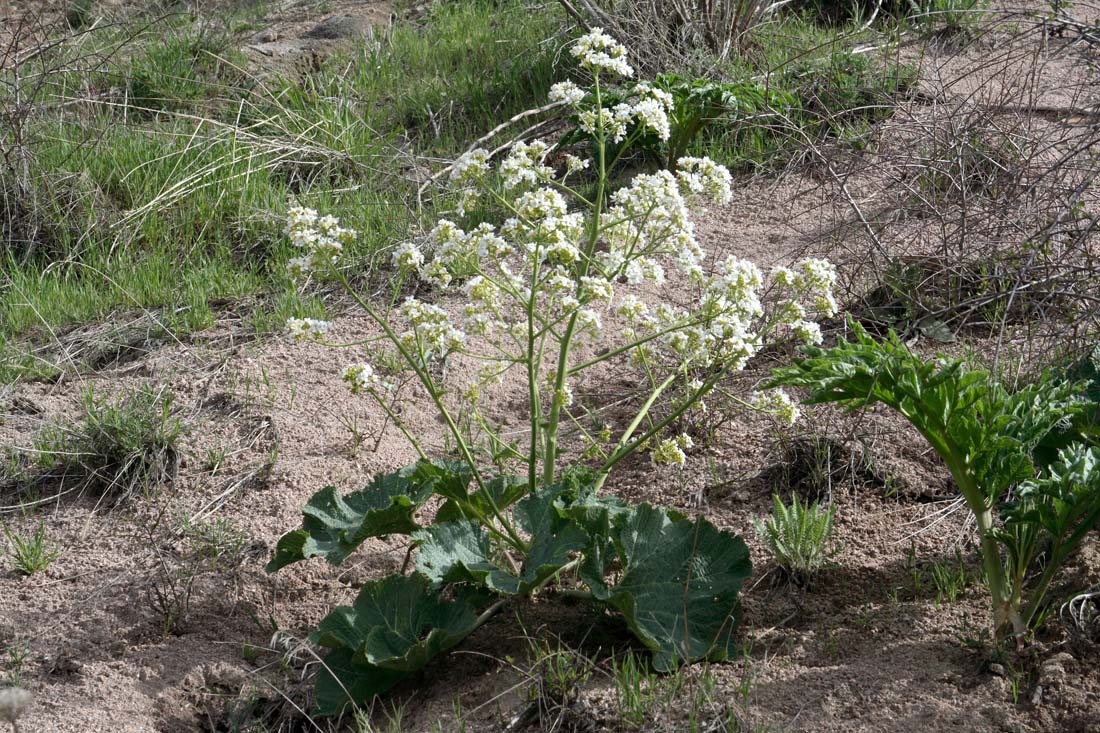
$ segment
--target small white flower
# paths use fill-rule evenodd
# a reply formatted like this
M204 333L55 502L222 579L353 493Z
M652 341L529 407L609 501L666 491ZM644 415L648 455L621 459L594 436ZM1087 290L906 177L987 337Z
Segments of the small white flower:
M632 109L633 116L637 119L639 123L653 131L661 141L667 141L670 136L670 125L665 105L656 99L644 99L634 105Z
M292 277L300 277L310 272L333 264L342 253L344 246L354 241L357 233L353 230L340 227L338 219L329 215L319 217L315 210L297 206L288 208L285 232L294 244L305 251L305 256L292 259L288 264L288 271Z
M413 327L412 331L402 335L402 339L407 346L414 346L418 341L433 357L442 358L454 351L461 349L466 339L466 334L452 325L448 313L441 308L409 296L400 307L400 313Z
M539 140L535 140L529 143L520 142L513 146L499 168L505 189L512 189L528 184L534 184L541 180L549 178L553 175L553 171L542 163L549 150L549 145Z
M572 52L580 61L584 67L597 72L604 70L609 71L623 77L631 77L635 71L625 60L626 48L600 28L594 28L582 37L573 45Z
M602 324L599 314L592 309L582 308L576 312L576 328L578 333L586 335L595 340L600 338L602 331Z
M618 308L616 312L621 316L631 322L643 319L648 313L648 308L645 303L632 294L628 294L620 299Z
M287 322L287 328L289 335L298 341L321 341L332 325L331 322L307 318L303 319L291 318Z
M578 116L578 124L581 130L593 136L604 135L614 143L621 142L625 136L631 115L627 113L625 117L605 108L597 110L584 110Z
M415 243L409 242L405 242L396 247L391 258L393 266L404 272L417 271L422 267L425 261L425 257L423 253Z
M677 438L663 439L659 441L656 447L651 450L650 456L651 460L654 465L675 465L682 468L686 463L686 455L680 439L688 436L678 436Z
M644 100L649 99L655 100L663 106L667 112L671 112L674 107L674 99L672 95L664 90L653 86L650 82L642 81L635 85L634 90L634 94Z
M359 363L345 367L340 378L345 382L352 394L359 394L365 390L371 389L379 385L380 381L373 369L368 363Z
M796 422L800 414L797 404L793 402L787 393L781 389L775 389L765 392L756 392L751 396L750 403L754 408L773 415L776 419L785 424L792 425Z
M785 287L796 287L799 281L797 275L789 268L782 266L777 266L771 271L770 275L772 279L777 285Z
M731 186L732 178L727 168L707 158L684 157L677 160L677 176L682 187L691 194L709 196L715 203L726 204L732 199Z
M481 182L488 172L489 152L483 149L477 148L461 155L454 163L451 169L450 176L450 181L464 185L472 185Z
M289 260L287 264L287 271L290 276L295 279L300 279L308 275L313 269L311 260L307 257L297 257Z
M582 299L586 302L595 301L610 302L614 295L614 289L611 283L604 278L588 276L583 276L580 280L580 290Z
M571 154L567 154L564 156L565 164L565 175L569 176L588 168L590 163L589 159L583 159Z
M528 191L515 200L515 207L519 214L532 224L537 225L548 220L555 220L567 214L567 205L565 199L558 191L548 188L542 188L532 191Z
M792 323L790 327L792 332L796 338L808 344L816 345L821 343L823 339L822 332L818 323L811 321L801 320Z

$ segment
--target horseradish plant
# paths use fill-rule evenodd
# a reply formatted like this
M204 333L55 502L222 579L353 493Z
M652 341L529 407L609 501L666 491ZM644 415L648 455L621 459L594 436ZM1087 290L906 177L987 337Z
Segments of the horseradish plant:
M794 366L775 371L774 384L808 387L810 403L835 402L854 411L878 402L893 408L908 420L943 459L975 520L985 578L991 595L993 633L997 639L1015 638L1019 644L1041 620L1052 601L1050 590L1058 572L1100 520L1100 449L1091 444L1090 426L1074 418L1096 407L1080 397L1081 387L1047 372L1038 382L1011 393L988 372L967 369L960 360L927 361L907 349L892 332L886 341L876 341L853 321L856 341L825 349L809 345Z
M342 270L339 253L355 235L333 218L298 206L290 211L287 232L305 253L291 264L292 272L332 278L343 285L383 335L389 364L398 364L415 378L448 429L454 457L434 461L401 419L378 361L349 364L342 375L352 393L372 397L418 451L421 460L344 497L328 486L305 506L302 527L280 539L269 571L316 555L338 564L370 536L407 534L416 548L414 572L367 583L351 607L339 607L321 622L312 639L331 650L317 679L316 711L329 715L381 693L480 627L510 597L532 595L555 580L622 613L631 630L653 651L657 669L727 656L738 612L738 591L752 568L742 539L670 510L628 504L599 492L610 472L635 452L647 451L654 463L683 464L692 439L669 428L730 373L741 369L770 338L820 339L814 315L836 311L831 291L836 271L825 261L807 260L773 274L774 305L761 304L765 278L754 264L731 256L708 269L689 216L689 204L703 198L728 203L731 176L709 159L682 158L676 170L639 175L617 189L613 147L647 133L667 137L671 98L646 82L625 86L632 73L623 47L597 29L578 40L572 50L590 77L590 89L566 81L554 86L550 96L573 110L596 142L591 160L564 155L556 170L549 162L550 145L538 140L518 143L496 164L484 149L466 153L454 164L451 175L462 213L471 206L503 213L499 227L484 222L468 230L441 219L424 241L404 243L393 252L393 264L405 277L419 280L438 302L410 296L392 312L380 309L357 294ZM596 421L573 396L587 376L616 362L635 365L646 388L625 425L585 429ZM522 439L511 445L491 430L485 447L468 427L491 428L480 407L492 385L512 373L523 377L528 413ZM332 326L322 321L293 320L288 328L295 337L326 342ZM795 408L784 394L759 395L754 404L793 419ZM691 306L654 301L668 277ZM571 435L588 464L565 466L562 441ZM460 385L447 363L476 364L477 378ZM416 513L433 495L443 501L430 524L419 524ZM444 294L462 294L458 309L444 309ZM610 108L602 100L613 82L619 102Z

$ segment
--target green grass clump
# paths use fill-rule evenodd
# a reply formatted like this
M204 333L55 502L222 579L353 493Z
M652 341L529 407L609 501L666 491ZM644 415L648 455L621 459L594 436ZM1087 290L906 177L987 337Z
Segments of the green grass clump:
M299 78L250 76L236 38L203 26L200 19L177 15L146 26L131 42L132 29L96 28L52 52L57 65L41 60L43 83L30 90L45 109L62 99L74 113L37 115L21 121L18 144L13 131L0 131L0 151L22 145L30 152L30 170L0 172L0 380L43 372L18 355L26 341L47 342L66 324L98 320L119 309L153 309L168 328L180 334L212 325L219 305L259 294L252 321L259 330L280 329L287 316L319 315L320 300L304 294L286 277L285 264L294 253L283 236L278 218L290 198L333 212L361 233L352 256L365 267L379 250L408 235L422 220L410 166L416 159L450 157L510 115L543 102L550 85L565 73L557 35L562 19L555 11L532 14L521 2L472 1L435 7L422 24L402 23L318 64ZM0 110L15 102L0 84Z
M180 422L172 413L172 397L170 393L141 389L125 394L113 401L104 399L90 389L84 393L81 418L72 424L49 429L39 439L35 452L37 468L48 476L60 480L63 491L89 492L116 502L137 492L146 491L173 478L178 464L177 442L182 430Z
M14 532L4 523L0 521L0 527L8 541L8 547L7 554L14 564L17 572L23 575L29 576L47 569L52 562L60 555L61 549L54 546L47 541L44 521L40 522L33 535L27 536Z
M804 503L794 494L788 507L777 495L773 495L774 508L772 517L754 520L756 531L775 560L796 582L804 583L827 563L833 553L829 549L832 536L835 507L822 508L818 503Z

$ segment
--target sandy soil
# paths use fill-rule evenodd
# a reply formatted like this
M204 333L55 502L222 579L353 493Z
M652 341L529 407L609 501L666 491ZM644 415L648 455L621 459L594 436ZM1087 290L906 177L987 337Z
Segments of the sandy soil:
M93 373L73 373L56 382L0 387L0 444L29 446L37 430L76 413L82 389L111 394L142 385L171 389L185 433L177 480L117 507L99 506L88 497L60 496L28 512L13 511L17 496L0 491L6 522L16 532L31 533L40 521L63 552L46 572L24 579L0 565L0 652L0 672L19 673L36 696L20 730L91 732L232 730L234 715L269 716L273 730L315 730L293 707L306 701L312 656L299 642L333 605L350 601L362 582L399 570L406 551L401 541L371 541L340 569L309 561L268 576L262 570L279 535L298 525L301 505L321 486L358 489L375 473L410 463L416 455L370 402L349 396L339 380L339 364L323 346L255 340L230 312L214 328L182 342L153 344ZM1019 670L991 668L981 646L988 615L964 512L950 510L954 492L946 472L906 425L875 410L858 419L814 409L793 433L753 416L724 423L712 444L691 454L687 470L653 469L642 459L624 468L607 489L627 498L674 506L746 537L757 569L745 596L744 657L710 669L718 693L753 730L854 731L1100 731L1100 674L1096 649L1072 643L1054 621ZM856 214L880 206L890 174L873 163L856 167L843 189L831 172L812 167L775 178L739 180L732 204L700 216L700 239L713 257L734 253L766 265L826 253L842 261L851 289L858 288L873 245L898 253L919 252L925 225L904 223L878 231L882 242L871 243ZM614 617L549 593L501 613L456 652L397 689L391 699L404 707L405 731L454 730L457 704L470 731L502 731L529 703L521 668L532 637L555 640L600 660L600 650L630 647L629 633ZM1005 104L1000 86L1024 78L1043 94L1011 103L1085 109L1095 80L1089 47L1033 37L996 65L988 47L967 47L922 62L922 90L949 103ZM810 469L791 448L830 435L831 477L825 492L838 508L836 563L805 590L780 582L752 531L751 518L770 512L771 495ZM621 730L606 664L601 662L568 715L572 730ZM264 58L295 54L330 39L301 39L325 19L305 15L282 18L244 46ZM444 431L410 386L401 416L428 447L445 449ZM930 576L933 563L957 565L957 551L970 580L956 601L941 598ZM1085 588L1100 579L1100 548L1092 544L1067 576L1068 588ZM644 730L684 730L683 696L645 721ZM517 420L524 405L507 384L493 399L500 421ZM376 335L351 309L335 321L340 335L352 339ZM389 12L380 4L346 3L334 13L379 19ZM736 384L747 389L777 357L762 357ZM215 520L225 522L220 540L195 532ZM103 337L96 326L69 334L73 342Z

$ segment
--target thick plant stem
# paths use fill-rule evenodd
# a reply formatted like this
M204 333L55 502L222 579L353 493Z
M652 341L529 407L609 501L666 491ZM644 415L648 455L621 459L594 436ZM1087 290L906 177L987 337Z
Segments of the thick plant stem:
M568 374L568 359L578 314L574 312L570 317L562 338L560 344L551 409L546 428L545 439L546 445L543 460L543 486L553 485L558 449L557 439L565 385ZM600 222L607 182L606 133L601 127L599 134L600 138L596 147L599 165L597 191L594 201L588 241L580 267L580 275L584 275L594 254L600 231ZM598 73L595 78L594 88L597 108L601 108L601 94Z
M536 361L534 315L534 294L527 303L528 334L527 355L527 371L530 408L530 446L528 460L528 491L533 491L537 483L540 434L540 424L542 419L541 400L538 387L538 378L539 370Z
M962 461L958 460L954 452L944 454L948 467L958 484L966 502L976 519L984 569L991 597L992 611L992 628L995 639L1000 639L1007 628L1011 627L1012 633L1022 638L1028 628L1019 614L1019 597L1006 577L1004 564L1001 557L999 545L995 537L992 511L985 496Z

